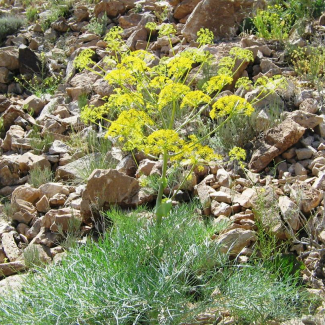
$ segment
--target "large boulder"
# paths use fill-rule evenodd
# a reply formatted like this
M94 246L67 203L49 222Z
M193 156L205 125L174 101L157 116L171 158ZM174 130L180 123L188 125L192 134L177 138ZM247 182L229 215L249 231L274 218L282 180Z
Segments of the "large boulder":
M225 0L202 0L195 8L194 10L187 20L182 32L185 37L189 40L195 40L197 32L202 28L208 28L213 32L216 37L229 37L235 35L239 25L255 5L261 5L261 1L247 0L237 0L233 1Z
M81 212L84 217L91 217L92 207L96 210L107 209L112 205L117 205L125 207L135 206L138 201L138 197L140 189L139 181L136 179L119 172L113 169L97 169L89 176L85 191L83 192L81 206Z
M259 172L265 168L274 158L278 156L289 148L293 145L297 143L307 129L294 121L292 119L288 118L281 123L277 126L267 131L263 139L259 144L259 146L252 156L251 160L249 164L249 168L254 172Z

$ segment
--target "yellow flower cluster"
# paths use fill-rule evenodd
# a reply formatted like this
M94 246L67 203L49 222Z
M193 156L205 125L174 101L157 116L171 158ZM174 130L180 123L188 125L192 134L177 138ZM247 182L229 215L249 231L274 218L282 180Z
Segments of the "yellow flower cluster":
M235 95L231 95L229 96L225 96L221 98L220 98L213 104L213 108L210 113L210 118L214 119L217 117L222 117L222 116L243 114L249 116L254 112L254 109L252 105L243 98Z
M97 123L97 121L102 120L104 116L106 116L109 112L109 106L106 104L103 105L98 107L96 107L93 105L85 105L82 109L80 115L81 120L86 124L90 122L95 123Z
M199 106L199 105L206 104L210 103L211 99L210 96L207 95L203 92L199 90L194 90L196 91L191 91L187 93L184 97L180 106L181 110L182 109L185 107L191 107L195 108Z
M161 110L168 105L174 102L176 103L179 100L187 94L190 90L191 89L187 86L180 83L170 83L165 86L161 91L158 98L158 106L159 110Z
M174 26L171 24L162 24L159 29L159 33L158 33L160 37L165 36L175 35L176 34L176 30Z
M146 144L144 147L144 153L150 154L158 156L166 152L170 154L172 153L179 152L184 144L184 140L181 139L178 134L175 130L163 129L155 131L148 136L146 140Z
M249 90L250 89L252 85L252 81L247 77L242 77L238 79L235 85L235 88L239 88L242 87L246 90Z
M175 56L167 63L168 73L169 77L174 78L172 79L177 80L183 77L185 73L191 69L194 62L192 59L187 57Z
M107 80L109 84L122 86L127 85L132 85L136 84L136 79L132 74L129 69L123 66L119 68L111 71L105 76L105 80Z
M212 44L214 39L214 35L213 32L206 28L202 28L197 32L197 36L198 36L196 41L200 44L200 46L206 45L208 44Z
M94 65L95 63L92 59L95 53L96 52L90 49L85 49L76 57L73 63L76 68L82 70L87 68L91 65Z
M214 152L214 150L208 146L203 146L195 135L189 135L189 141L183 144L182 151L178 154L171 158L171 160L181 161L185 165L196 165L200 164L207 163L213 160L219 160L223 158Z
M154 124L150 117L144 112L135 109L131 109L127 111L122 111L116 121L112 122L106 134L106 137L112 137L116 138L123 146L123 150L130 151L143 147L143 142L145 137L144 130L147 127Z
M227 84L231 84L233 80L233 79L231 76L227 75L218 75L213 77L203 85L203 89L206 93L210 95L217 92L217 93L221 91Z
M237 147L233 147L228 153L230 160L235 160L235 159L239 161L245 161L246 157L246 152L243 148Z

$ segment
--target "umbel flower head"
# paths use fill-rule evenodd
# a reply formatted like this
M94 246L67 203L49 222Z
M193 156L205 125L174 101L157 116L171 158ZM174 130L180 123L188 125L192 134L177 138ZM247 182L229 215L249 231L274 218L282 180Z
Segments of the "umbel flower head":
M161 91L159 95L158 102L158 106L159 110L163 109L165 107L169 104L175 102L179 100L183 97L190 91L189 87L180 83L170 83L165 86Z
M217 117L221 117L229 115L234 116L232 115L237 115L242 114L248 116L250 116L254 111L254 109L252 105L247 101L243 98L235 95L231 95L229 96L225 96L219 99L213 104L213 108L210 113L210 116L213 120Z
M144 133L144 129L149 126L154 124L150 118L145 112L134 109L129 109L131 110L121 112L117 120L113 122L106 133L106 137L110 136L116 138L123 146L123 150L127 151L131 151L135 149L143 147L143 142L145 137Z

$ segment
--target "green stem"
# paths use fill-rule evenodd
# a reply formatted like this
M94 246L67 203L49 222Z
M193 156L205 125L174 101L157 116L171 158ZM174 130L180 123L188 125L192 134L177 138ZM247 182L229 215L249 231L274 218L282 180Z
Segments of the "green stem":
M193 164L190 170L186 176L184 178L181 183L178 187L177 189L171 198L172 201L173 199L177 194L187 180L188 178L191 174L195 167L195 164Z
M173 104L172 114L169 125L169 129L173 129L175 117L176 111L176 103L174 99Z
M158 210L162 202L163 193L165 188L166 188L166 182L167 164L169 156L166 149L164 149L163 158L162 175L160 180L161 180L159 187L158 194L156 202L156 210ZM162 217L161 215L157 215L157 217L156 224L159 229L160 225L161 227Z

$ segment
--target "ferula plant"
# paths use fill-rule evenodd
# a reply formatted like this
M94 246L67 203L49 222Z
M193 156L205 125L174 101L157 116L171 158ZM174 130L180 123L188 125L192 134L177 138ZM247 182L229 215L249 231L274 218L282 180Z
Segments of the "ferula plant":
M184 181L191 175L194 168L201 168L208 163L222 158L211 148L203 144L210 136L236 115L252 115L254 102L262 99L284 83L282 79L274 77L270 79L265 77L254 84L247 78L240 78L234 86L249 90L258 87L262 90L252 103L237 95L218 96L226 86L231 86L235 83L234 76L245 63L253 61L253 55L251 51L240 48L232 48L227 56L220 60L217 74L208 80L200 90L195 87L195 79L205 66L211 63L213 56L207 51L202 50L202 45L213 42L213 34L207 29L200 30L198 34L199 48L189 48L171 57L161 58L158 64L156 57L148 51L142 50L131 52L126 46L121 36L121 28L114 26L105 37L110 55L99 64L93 61L94 51L86 49L76 58L74 64L79 70L86 69L99 75L115 88L115 93L108 97L104 105L99 107L87 106L83 107L81 114L83 121L104 125L107 129L107 136L125 151L132 152L141 151L150 156L163 162L155 210L158 228L171 209L173 197L164 199L163 193L167 185L167 167L176 164L188 169ZM214 127L201 137L189 132L189 124L193 125L203 117L206 111L210 111L210 119L214 121ZM175 31L172 25L164 24L160 26L151 23L146 27L151 31L157 27L159 36L167 36L170 40ZM189 72L196 67L194 76Z

